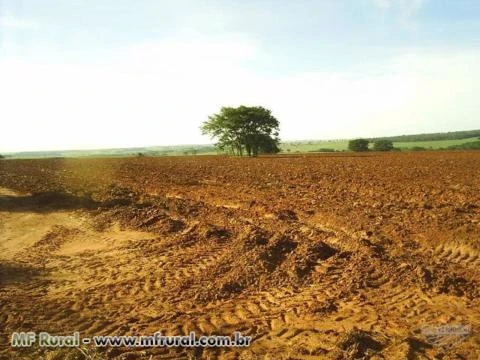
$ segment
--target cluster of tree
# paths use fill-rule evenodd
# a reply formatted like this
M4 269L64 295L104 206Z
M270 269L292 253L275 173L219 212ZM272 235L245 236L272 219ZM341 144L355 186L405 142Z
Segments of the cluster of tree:
M349 141L348 146L349 150L357 152L369 151L369 140L365 139L355 139ZM393 141L384 139L380 139L373 142L373 151L390 151L394 150Z
M373 150L376 151L390 151L394 150L393 142L389 140L378 140L373 142Z
M223 151L231 154L243 156L245 154L249 156L256 156L261 153L276 153L280 151L279 146L279 121L272 115L270 110L259 106L253 107L241 106L236 108L232 107L222 107L219 113L210 116L208 120L203 123L201 127L202 134L209 135L217 140L216 147Z
M369 141L365 139L353 139L355 140L350 140L348 144L348 149L355 152L359 152L368 151L369 149Z

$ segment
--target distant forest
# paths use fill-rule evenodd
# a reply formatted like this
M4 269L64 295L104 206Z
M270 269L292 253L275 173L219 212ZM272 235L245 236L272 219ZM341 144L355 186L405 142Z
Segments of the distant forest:
M459 131L439 133L416 134L414 135L404 135L387 137L373 138L368 139L369 141L382 140L386 139L395 142L407 142L426 141L449 140L458 140L476 137L480 137L480 130L471 130L467 131Z

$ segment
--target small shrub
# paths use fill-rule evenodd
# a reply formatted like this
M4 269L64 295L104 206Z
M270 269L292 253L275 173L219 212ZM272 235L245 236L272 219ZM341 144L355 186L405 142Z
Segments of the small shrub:
M316 150L312 150L309 152L335 152L335 150L330 148L320 148Z

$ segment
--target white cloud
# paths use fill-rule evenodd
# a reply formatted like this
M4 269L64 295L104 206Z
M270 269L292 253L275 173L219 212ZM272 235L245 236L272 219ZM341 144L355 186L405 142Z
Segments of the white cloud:
M423 8L427 1L428 0L372 0L372 3L384 13L387 12L391 12L398 23L404 27L414 30L418 27L418 25L415 19L419 11Z
M6 15L8 16L0 17L0 27L8 28L13 29L33 29L38 28L38 24L35 22L26 19L22 19L11 16L12 15Z
M221 38L198 39L194 42L186 41L140 44L132 47L124 58L109 66L80 64L61 65L57 64L35 64L14 60L0 61L0 97L2 101L0 116L5 124L1 133L10 135L2 139L0 151L34 148L74 148L149 145L168 143L208 141L199 137L199 124L222 105L236 100L253 81L244 63L256 52L256 45L245 39L236 38L235 42L228 42Z
M379 8L386 9L390 8L392 4L392 0L372 0L373 4L379 7Z
M179 38L161 42L152 42L136 44L130 50L130 58L132 64L136 64L142 67L149 66L152 71L167 70L171 72L183 71L187 68L192 72L198 71L203 72L206 70L216 70L217 72L232 66L237 66L244 62L254 58L258 50L257 44L253 41L240 36L206 38L199 36L191 38Z
M411 12L419 11L418 10L425 5L426 1L427 0L400 0L400 4L404 10Z
M421 8L426 2L426 0L372 0L372 3L376 6L383 9L397 8L401 10L402 12L413 13L421 9Z
M350 74L317 72L262 76L249 68L249 62L262 51L261 45L247 38L236 37L230 41L225 37L140 44L133 46L124 57L109 66L85 64L36 64L14 60L0 60L0 87L2 130L1 152L17 150L113 147L209 142L208 138L200 136L199 125L222 106L243 104L268 106L281 121L281 134L284 139L305 138L341 138L474 128L480 109L476 96L480 89L480 52L412 52L394 59L376 72Z
M399 3L400 12L400 16L399 20L402 25L412 29L416 29L418 25L414 19L417 14L425 4L427 0L400 0Z

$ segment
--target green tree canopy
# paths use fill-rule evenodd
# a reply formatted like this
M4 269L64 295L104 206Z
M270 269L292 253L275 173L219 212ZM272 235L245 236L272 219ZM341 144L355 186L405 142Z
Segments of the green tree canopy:
M393 144L394 143L390 140L385 140L387 139L383 140L378 140L374 141L373 148L374 151L391 151L394 149Z
M240 106L236 108L230 107L222 107L219 113L209 116L209 119L202 124L201 128L202 134L209 135L213 138L218 139L216 145L220 150L241 156L246 153L249 156L256 156L260 153L275 153L279 152L279 121L272 115L270 110L259 106L255 107Z
M365 139L357 139L353 140L350 140L348 144L348 146L349 150L357 152L368 151L368 147L369 141Z

